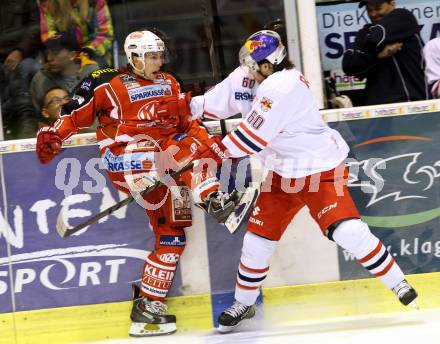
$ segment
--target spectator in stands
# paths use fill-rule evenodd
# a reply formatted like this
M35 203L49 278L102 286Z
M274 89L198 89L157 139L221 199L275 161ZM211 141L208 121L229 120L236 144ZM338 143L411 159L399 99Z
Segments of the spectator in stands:
M346 51L343 58L343 70L348 75L354 75L361 79L366 78L365 105L401 102L429 99L429 92L424 73L423 44L420 34L420 28L416 19L411 12L403 8L396 8L395 0L366 0L359 3L359 7L366 6L371 23L364 26L358 33L353 48Z
M67 91L62 88L56 87L48 90L44 97L44 104L41 111L41 116L39 126L48 125L52 125L59 117L61 109L63 105L68 103L71 99L71 98Z
M0 100L4 135L5 139L15 139L35 136L36 124L36 115L33 108L29 92L29 83L32 77L39 69L39 64L35 58L40 46L37 4L34 0L11 0L0 2Z
M79 58L77 53L79 49L75 37L69 33L62 33L48 39L44 44L46 48L47 58L47 62L43 68L33 78L31 84L31 92L33 103L39 113L42 109L44 101L44 97L49 90L56 87L64 89L70 94L78 83L89 74L99 68L96 62L90 60L83 56Z
M96 60L101 67L108 65L112 65L112 52L113 28L110 11L105 0L39 0L41 39L43 42L61 32L73 32L76 37L82 53L90 59Z
M10 0L10 1L0 1L0 68L5 68L11 71L17 69L20 74L25 80L29 82L34 74L38 71L39 67L38 62L34 58L40 47L38 12L37 5L35 0Z
M6 68L0 68L0 86L1 112L2 118L4 139L8 140L34 137L37 131L37 117L34 109L29 91L28 83L21 77L18 69L10 70Z
M426 63L426 68L425 72L426 76L431 92L432 96L435 98L440 98L440 37L432 39L428 42L424 48L424 55Z
M40 115L38 124L38 128L49 125L52 125L60 116L61 111L63 106L71 101L72 97L64 89L57 87L48 90L44 97L44 104ZM97 124L96 122L88 128L79 129L79 133L92 133L96 132Z

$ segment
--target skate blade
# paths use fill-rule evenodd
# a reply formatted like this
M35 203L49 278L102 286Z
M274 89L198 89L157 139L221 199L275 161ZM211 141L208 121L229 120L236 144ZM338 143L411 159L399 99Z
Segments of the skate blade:
M251 320L252 320L255 315L255 312L251 317L247 318L245 318L242 320L237 324L233 326L227 326L219 324L217 328L216 328L219 333L224 334L229 333L238 328L246 327Z
M222 334L228 333L233 331L238 325L232 326L224 326L219 324L217 328L217 331Z
M407 305L417 310L421 310L420 309L415 300L414 300Z
M217 330L220 334L224 334L229 333L237 329L239 329L243 327L246 327L247 323L249 323L252 318L245 318L236 325L232 326L226 326L219 324L217 328Z
M155 336L172 334L177 331L176 323L157 324L143 323L137 323L133 322L130 327L129 334L132 337L142 337Z
M253 188L251 187L246 190L241 199L239 204L234 212L232 212L226 220L224 224L227 228L232 235L237 229L238 229L245 218L251 211L255 202L259 192L257 188Z

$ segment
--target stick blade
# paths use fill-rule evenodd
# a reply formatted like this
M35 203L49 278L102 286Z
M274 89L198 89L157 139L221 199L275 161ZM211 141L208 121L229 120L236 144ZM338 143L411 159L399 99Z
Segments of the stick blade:
M62 208L58 215L56 225L56 229L60 237L64 238L70 235L68 230L72 229L65 223L64 218L64 213L63 208Z
M259 193L258 189L254 187L250 187L246 189L246 190L240 200L240 202L226 220L224 224L231 234L232 234L237 230L253 209L254 205Z

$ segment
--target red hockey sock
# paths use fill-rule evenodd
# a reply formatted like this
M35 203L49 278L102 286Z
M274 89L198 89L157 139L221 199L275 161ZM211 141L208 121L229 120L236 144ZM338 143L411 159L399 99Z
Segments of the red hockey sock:
M163 301L165 298L171 286L174 276L176 268L176 264L165 263L159 260L153 251L147 258L145 262L143 275L142 280L141 290L140 294L149 298L155 300Z

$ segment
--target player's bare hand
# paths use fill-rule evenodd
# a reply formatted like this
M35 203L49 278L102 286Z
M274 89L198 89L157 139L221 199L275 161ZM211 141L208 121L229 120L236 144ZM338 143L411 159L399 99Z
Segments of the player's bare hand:
M390 57L394 55L402 49L403 43L396 42L396 43L387 44L383 49L378 55L378 59L382 59Z

